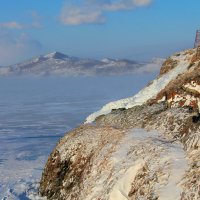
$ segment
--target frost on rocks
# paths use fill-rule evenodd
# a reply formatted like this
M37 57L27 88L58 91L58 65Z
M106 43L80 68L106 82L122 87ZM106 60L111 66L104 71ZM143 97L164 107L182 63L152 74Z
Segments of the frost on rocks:
M180 199L182 191L181 187L179 184L184 175L185 171L187 168L187 162L185 158L186 157L181 145L179 144L169 144L165 138L164 138L156 132L147 132L141 129L135 129L130 131L124 141L122 148L126 148L126 154L131 153L130 149L128 149L126 145L128 144L132 146L132 148L136 147L141 146L143 151L141 153L139 148L135 149L136 156L139 152L144 159L137 158L137 160L133 162L134 165L132 166L124 173L122 178L117 182L112 191L110 196L110 200L115 200L132 199L139 199L140 193L141 193L143 197L150 199L156 196L163 200L173 200ZM146 196L144 196L148 193L145 187L145 178L151 180L148 173L154 172L154 179L160 180L158 185L155 181L154 183L155 185L151 189L151 193ZM141 188L136 193L136 188L139 181L138 176L141 170L147 171L142 181ZM127 158L124 155L123 158ZM149 151L146 149L149 148ZM150 156L152 159L151 161Z
M114 109L125 108L127 109L145 103L150 99L154 97L163 89L164 89L167 84L174 79L180 74L184 73L187 69L190 64L191 59L194 55L195 51L194 50L192 54L187 54L184 50L178 57L173 55L170 59L177 61L177 66L173 69L154 80L150 85L146 87L137 94L134 96L129 98L123 99L113 102L111 102L107 104L100 110L94 113L87 117L86 122L86 123L90 123L94 121L98 116L105 115L109 113Z
M125 132L116 129L92 127L82 127L82 130L76 130L65 137L57 147L56 150L60 152L56 156L52 154L51 159L55 161L51 163L48 162L43 177L40 191L43 195L47 195L47 199L55 199L92 200L96 199L109 200L146 199L154 199L161 197L160 199L176 200L180 199L183 191L181 182L188 167L185 153L180 143L169 143L169 141L155 131L148 132L142 129L133 129ZM54 167L55 163L62 162L58 165L62 167L62 163L70 159L68 169L62 177L58 168ZM96 137L96 144L92 143L94 133ZM82 142L78 139L86 139L89 143ZM60 185L56 185L55 180L60 180ZM57 158L62 156L62 161ZM51 172L46 170L54 169ZM64 144L63 141L69 141ZM113 138L114 134L117 137ZM79 146L74 149L79 143ZM45 173L51 173L51 175Z

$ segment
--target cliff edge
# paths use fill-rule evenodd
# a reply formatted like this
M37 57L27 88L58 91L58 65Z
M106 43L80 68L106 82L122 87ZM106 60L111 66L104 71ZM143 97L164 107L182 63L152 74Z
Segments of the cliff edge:
M136 95L132 97L107 104L99 111L91 115L87 118L86 123L66 134L59 142L49 157L42 176L39 190L40 195L52 200L137 200L141 199L156 200L195 200L200 199L200 126L200 117L199 113L200 103L200 49L191 49L176 54L169 58L164 62L158 77Z

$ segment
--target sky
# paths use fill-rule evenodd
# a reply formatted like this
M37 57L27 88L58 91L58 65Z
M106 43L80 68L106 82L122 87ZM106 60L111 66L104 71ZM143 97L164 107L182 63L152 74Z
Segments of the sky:
M200 0L100 0L4 0L0 0L0 66L10 65L46 53L57 51L64 53L71 56L100 59L105 57L114 58L123 58L141 61L151 60L153 58L165 58L178 51L193 47L196 29L200 28Z

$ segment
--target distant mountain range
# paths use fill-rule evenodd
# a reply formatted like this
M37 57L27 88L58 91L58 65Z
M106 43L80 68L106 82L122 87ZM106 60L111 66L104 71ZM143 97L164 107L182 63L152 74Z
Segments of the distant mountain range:
M88 76L103 75L120 75L134 73L144 71L151 71L156 69L160 67L162 63L163 59L155 59L150 63L141 63L125 59L116 60L116 59L105 58L101 60L89 59L80 58L66 55L62 53L58 52L54 52L46 55L40 56L32 59L12 66L0 67L0 76L25 75L32 75L43 76L54 75L71 76L84 75Z

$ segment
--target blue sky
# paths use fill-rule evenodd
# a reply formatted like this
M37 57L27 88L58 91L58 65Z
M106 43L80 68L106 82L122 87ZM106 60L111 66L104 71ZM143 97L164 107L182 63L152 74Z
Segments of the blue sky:
M53 51L59 51L69 55L82 57L97 58L107 57L116 58L126 58L136 60L148 60L154 57L166 57L177 51L193 47L196 28L200 28L200 0L100 0L72 0L0 0L0 65L6 65L15 63L28 58Z

